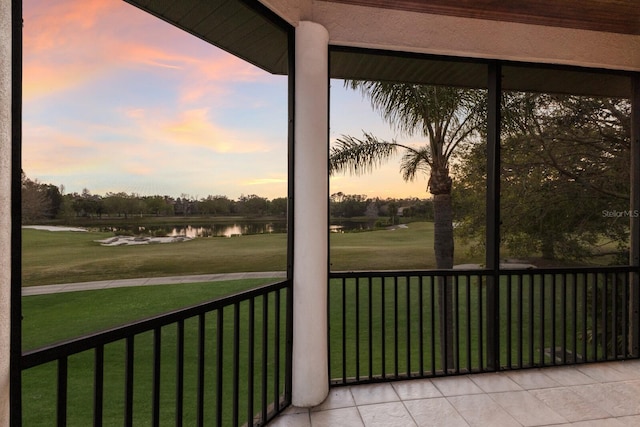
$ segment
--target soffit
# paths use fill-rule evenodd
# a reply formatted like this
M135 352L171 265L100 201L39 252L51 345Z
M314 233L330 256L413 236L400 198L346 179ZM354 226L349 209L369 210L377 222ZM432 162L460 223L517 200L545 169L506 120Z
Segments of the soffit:
M362 50L336 47L330 51L330 69L332 78L364 80L399 81L422 84L446 85L471 88L486 88L488 84L488 67L487 62L445 57L434 57L421 55L401 54L393 52ZM547 66L535 64L522 64L504 63L502 70L502 86L504 90L554 93L625 98L631 95L631 79L624 73L617 74L592 70L580 70L573 68Z
M204 40L271 73L278 74L288 74L288 48L286 23L257 2L247 2L240 0L124 0L127 2Z
M371 7L410 11L424 13L490 20L601 31L635 35L640 35L640 6L636 0L492 0L322 0L327 2L340 3Z
M288 24L255 0L124 0L273 74L288 74ZM352 49L334 47L330 55L330 77L338 78L399 81L467 87L487 87L487 68L485 63L479 61ZM504 66L503 71L503 87L507 90L516 90L623 97L630 96L630 80L626 75L604 74L590 71L585 73L572 70L541 67L526 67ZM441 0L395 0L388 3L407 7L417 4L431 4ZM373 4L379 0L338 0L344 2ZM468 0L458 0L462 4L476 2ZM486 4L488 0L478 0L478 4ZM617 3L626 1L610 0ZM535 0L538 5L543 0Z

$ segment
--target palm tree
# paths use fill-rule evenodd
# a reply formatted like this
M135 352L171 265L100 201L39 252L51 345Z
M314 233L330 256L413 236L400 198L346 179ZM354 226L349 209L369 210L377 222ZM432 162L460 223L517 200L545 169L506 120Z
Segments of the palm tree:
M451 198L452 182L449 168L452 157L458 148L470 139L484 122L485 95L482 91L456 88L400 83L361 81L347 81L345 85L361 92L363 96L370 99L372 107L397 131L407 136L425 136L428 143L418 148L391 141L382 140L367 132L362 139L344 135L336 141L330 152L330 173L349 172L356 174L368 173L377 166L395 156L400 151L404 151L399 169L405 181L411 181L420 173L429 173L427 188L432 195L434 210L434 250L437 269L449 269L453 267L454 244L452 202Z
M401 144L395 141L384 141L367 132L362 139L344 135L337 140L330 153L330 173L349 172L356 174L366 173L396 155L401 149L404 153L401 160L400 169L405 182L412 180L420 173L429 173L427 188L432 195L434 211L434 250L437 269L449 269L453 267L454 248L452 200L451 196L452 182L449 166L454 153L473 136L484 122L485 95L482 91L456 88L400 83L361 81L347 81L345 85L357 90L370 99L372 107L397 131L408 136L425 136L428 143L418 148ZM441 325L447 325L441 329L442 357L446 370L454 368L454 344L453 291L448 279L439 278L439 300Z

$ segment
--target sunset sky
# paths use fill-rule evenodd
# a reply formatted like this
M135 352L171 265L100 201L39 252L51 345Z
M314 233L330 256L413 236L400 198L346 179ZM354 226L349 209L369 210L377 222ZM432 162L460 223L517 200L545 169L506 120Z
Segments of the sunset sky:
M86 187L94 194L123 191L143 195L188 195L199 198L219 194L235 199L241 195L255 194L269 198L286 196L287 142L287 77L271 75L119 0L24 0L23 169L29 178L64 187L64 192L79 192ZM344 133L360 137L365 129L387 139L398 137L357 93L343 88L342 81L332 81L330 137L332 141ZM330 191L384 197L425 197L426 178L405 184L398 171L398 162L394 161L367 177L336 176L332 179Z

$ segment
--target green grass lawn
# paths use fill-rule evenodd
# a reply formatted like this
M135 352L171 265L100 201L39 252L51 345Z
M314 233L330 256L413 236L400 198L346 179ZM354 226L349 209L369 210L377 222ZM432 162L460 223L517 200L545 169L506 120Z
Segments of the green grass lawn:
M204 238L182 243L124 247L103 247L93 241L111 236L107 233L82 233L23 230L23 285L28 286L93 280L249 271L284 270L286 261L286 234L246 236L231 238ZM366 284L349 287L345 294L347 377L366 376L370 368L375 375L396 370L416 372L422 352L425 371L441 366L438 331L437 299L424 290L421 309L416 282L409 286L401 280L396 290L392 282L383 291L378 287L369 292ZM248 289L274 279L252 280L123 288L23 297L23 349L31 349ZM408 228L331 235L331 270L397 270L433 268L433 223L411 223ZM275 348L267 346L269 373L263 378L261 360L265 347L260 337L254 344L254 378L249 378L248 302L240 304L239 370L241 377L238 392L241 397L241 420L261 410L262 382L266 385L269 402L283 390L284 368L280 369L278 387L274 380L274 363L284 367L284 347L280 348L279 360L275 362ZM522 329L523 338L534 337L531 343L539 348L554 344L548 340L553 330L559 335L572 325L554 324L539 318L540 309L562 311L569 307L558 305L560 290L547 289L545 302L539 301L540 293L525 282L523 294L527 299L522 306L514 299L509 302L502 292L501 323L506 325L517 312L522 309L523 323L533 319L535 326ZM487 357L479 334L486 330L486 314L478 311L480 285L462 281L459 290L459 359L461 366L478 366L480 357ZM55 366L50 364L23 372L24 425L46 425L55 418ZM69 425L91 425L93 353L87 352L69 358ZM151 399L153 336L151 332L136 336L134 425L149 425L151 411ZM105 425L121 425L123 413L124 342L116 342L105 346ZM168 425L173 425L175 408L176 325L162 328L161 420ZM185 425L195 425L197 381L197 319L185 321ZM207 384L205 416L209 421L216 418L215 392L217 355L215 347L218 313L211 313L205 319L206 345L205 379ZM231 394L234 307L224 309L223 349L223 425L229 425ZM342 376L342 293L334 291L333 280L330 304L332 377ZM512 359L516 360L521 353L532 354L528 361L532 363L544 356L527 342L523 348L512 347ZM269 318L268 336L273 339L276 328L284 335L284 299L278 326L273 315ZM257 299L254 313L256 337L260 336L262 324L262 299ZM422 337L423 345L420 349L416 315L420 312L428 325ZM250 382L254 387L253 411L242 409L248 404L244 398ZM504 328L500 332L501 341L516 340L517 331ZM368 360L369 320L372 325L375 353ZM482 262L477 259L461 256L455 263ZM465 244L457 242L456 251L464 255ZM382 318L381 299L384 292L386 317ZM355 336L356 317L360 323L359 341ZM268 305L273 314L275 302L270 298ZM374 301L370 320L368 301ZM385 368L381 347L383 341L387 344L384 352ZM361 358L354 358L357 343ZM354 303L358 298L362 304L356 309ZM540 335L541 324L548 333ZM502 362L508 360L506 353L501 355ZM408 308L412 318L405 316Z
M254 279L237 281L124 288L23 297L23 348L30 349L104 329L258 286L274 279ZM49 425L55 420L56 384L56 364L47 364L23 371L23 426ZM272 401L275 394L274 370L275 360L273 340L276 328L280 329L281 338L285 336L285 299L281 294L279 323L276 324L274 296L268 299L269 309L267 351L269 355L267 376L262 376L262 354L265 349L262 339L262 318L263 298L256 298L254 310L255 325L254 358L254 395L253 414L261 411L262 382L266 383L268 402ZM85 352L69 357L68 426L92 425L93 352ZM151 405L153 345L153 332L148 332L135 337L134 426L150 425ZM105 382L104 425L122 425L124 413L124 366L125 342L119 341L105 346ZM177 328L174 324L162 328L161 383L161 413L162 425L173 425L175 418ZM198 318L185 320L184 425L196 425L198 330ZM217 416L215 386L219 380L216 373L217 354L215 346L219 331L216 326L219 311L205 315L205 401L205 418L211 422ZM224 308L223 349L223 425L230 425L232 399L234 306ZM240 303L239 319L241 355L239 361L240 382L238 391L241 401L241 420L247 420L248 360L248 342L249 302ZM284 365L285 349L282 343L278 363L280 367L278 395L284 390Z
M100 246L95 240L111 237L113 233L83 232L52 232L23 229L23 286L30 286L112 279L255 271L282 271L286 269L286 234L251 235L228 238L201 238L182 243L111 247ZM422 269L435 267L433 248L433 224L428 222L417 222L395 230L380 230L356 233L331 233L331 269L337 270ZM457 263L478 262L483 260L467 256L464 242L457 242Z

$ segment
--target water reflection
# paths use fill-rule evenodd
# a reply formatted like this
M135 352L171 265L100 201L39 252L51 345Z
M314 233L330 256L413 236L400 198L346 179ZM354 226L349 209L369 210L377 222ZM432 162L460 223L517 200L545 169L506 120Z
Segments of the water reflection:
M104 227L103 231L110 231L117 235L138 235L162 237L166 236L170 237L181 236L185 236L190 238L207 237L229 237L245 235L283 233L287 233L287 225L285 221L279 222L247 222L219 223L204 225L130 225L114 227ZM362 222L343 221L337 224L333 224L328 227L331 233L340 233L354 231L364 231L374 229L374 223Z

